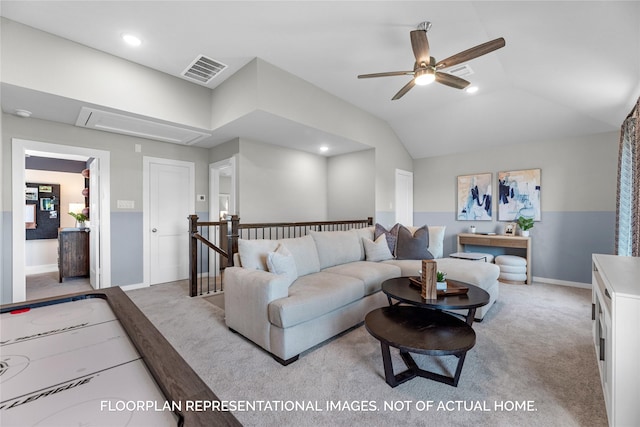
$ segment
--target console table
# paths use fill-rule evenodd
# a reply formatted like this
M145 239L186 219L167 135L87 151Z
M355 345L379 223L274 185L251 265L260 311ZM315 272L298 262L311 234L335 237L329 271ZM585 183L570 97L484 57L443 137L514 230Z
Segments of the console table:
M490 235L467 233L461 233L457 235L457 252L464 252L465 245L510 248L520 249L524 251L527 262L527 277L526 284L532 284L531 243L531 237L496 235Z

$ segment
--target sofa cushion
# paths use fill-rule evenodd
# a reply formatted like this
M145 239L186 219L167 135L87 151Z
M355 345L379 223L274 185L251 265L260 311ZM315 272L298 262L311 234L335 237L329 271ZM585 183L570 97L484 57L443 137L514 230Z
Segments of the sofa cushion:
M395 255L396 248L397 242L397 237L400 224L396 224L388 230L383 226L377 223L376 222L374 232L374 239L372 240L377 240L381 235L385 236L391 253Z
M386 264L395 266L401 270L399 276L403 277L406 276L419 276L419 271L422 267L422 260L406 260L390 259L392 260L383 261L382 264Z
M328 268L323 271L361 279L364 283L364 294L369 295L381 290L381 286L382 282L388 279L400 276L400 268L390 264L380 263L376 263L365 261L358 261Z
M374 235L374 226L370 226L364 228L358 229L354 229L354 230L358 237L359 242L362 242L362 238L366 238L370 240L375 240ZM365 260L366 256L363 245L361 243L361 251L360 260Z
M297 279L298 275L295 260L290 251L281 242L276 250L276 251L268 253L267 258L267 264L269 272L287 277L288 284L290 285Z
M320 263L314 239L308 235L303 237L277 240L281 243L284 244L291 253L295 261L298 276L304 276L308 274L315 273L320 271Z
M486 290L496 282L500 273L500 269L497 265L489 263L464 260L452 258L442 258L436 260L439 270L447 273L447 278L472 284Z
M361 260L362 251L362 246L358 233L354 230L346 231L331 231L323 232L309 231L315 242L320 263L320 269L324 269L333 266Z
M434 259L433 255L428 251L429 237L428 230L426 225L419 228L413 234L408 228L401 225L398 231L398 242L397 242L395 255L397 259Z
M281 328L290 327L316 318L360 299L364 296L364 286L363 281L352 277L321 271L321 272L300 277L289 287L289 296L272 301L268 306L269 322Z
M366 261L378 262L394 258L389 248L387 241L386 236L382 235L375 240L375 242L370 239L366 238L362 238L362 241L366 257Z
M273 240L259 239L250 240L242 239L238 239L238 253L242 267L252 270L260 270L267 271L267 256L269 252L275 251L278 245L278 242Z

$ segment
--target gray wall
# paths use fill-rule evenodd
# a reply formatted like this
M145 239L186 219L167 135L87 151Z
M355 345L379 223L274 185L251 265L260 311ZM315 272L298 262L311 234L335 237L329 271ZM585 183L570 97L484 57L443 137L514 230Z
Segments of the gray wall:
M541 200L542 216L531 231L533 251L533 274L538 277L570 282L591 283L590 259L592 253L613 253L615 226L618 133L614 132L573 139L560 139L540 142L536 144L516 145L454 155L414 160L414 224L446 225L445 254L456 251L455 237L458 232L467 232L469 225L476 225L478 232L503 232L504 222L495 221L497 215L495 197L497 190L497 172L502 171L541 168ZM455 216L457 175L493 172L493 221L457 221Z
M239 193L238 213L242 221L246 223L262 222L303 221L324 220L327 216L327 163L325 157L287 148L241 139L238 159Z
M328 220L360 219L375 215L375 150L367 150L338 156L330 157L328 161Z

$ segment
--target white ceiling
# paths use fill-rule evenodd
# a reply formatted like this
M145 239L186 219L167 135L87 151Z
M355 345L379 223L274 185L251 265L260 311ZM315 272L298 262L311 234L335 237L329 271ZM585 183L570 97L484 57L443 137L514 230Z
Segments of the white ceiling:
M178 77L197 55L203 54L230 66L207 86L213 88L257 56L387 121L414 159L472 150L604 132L616 131L640 94L640 1L474 1L470 2L402 1L253 1L197 1L191 2L121 1L1 1L2 16ZM397 102L390 99L408 80L408 76L358 80L357 74L412 69L414 62L408 32L427 19L433 23L428 35L432 55L438 60L497 37L506 38L505 48L468 62L474 73L466 78L480 89L473 95L438 84L415 88ZM133 49L123 44L119 36L126 31L141 35L143 46ZM280 123L285 131L274 132L274 138L286 138L287 134L309 133L290 123ZM222 129L213 137L219 140L247 128L245 122ZM264 126L268 117L258 114L255 120ZM363 148L356 144L345 151ZM5 111L12 107L3 101ZM350 143L337 139L334 144Z

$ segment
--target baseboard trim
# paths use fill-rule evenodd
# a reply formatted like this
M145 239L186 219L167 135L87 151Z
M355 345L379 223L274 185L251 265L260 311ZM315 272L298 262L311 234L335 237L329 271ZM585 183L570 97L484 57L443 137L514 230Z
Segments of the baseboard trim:
M51 264L47 265L27 266L25 266L25 275L40 274L44 273L57 272L58 270L58 265L56 264Z
M121 285L119 286L123 289L122 290L126 292L127 291L143 288L149 287L150 286L143 284L145 283L138 283L140 284ZM117 286L119 285L115 285L113 286Z
M538 277L534 276L533 279L534 282L538 282L556 285L574 287L587 289L591 289L592 287L591 283L586 283L569 281Z

